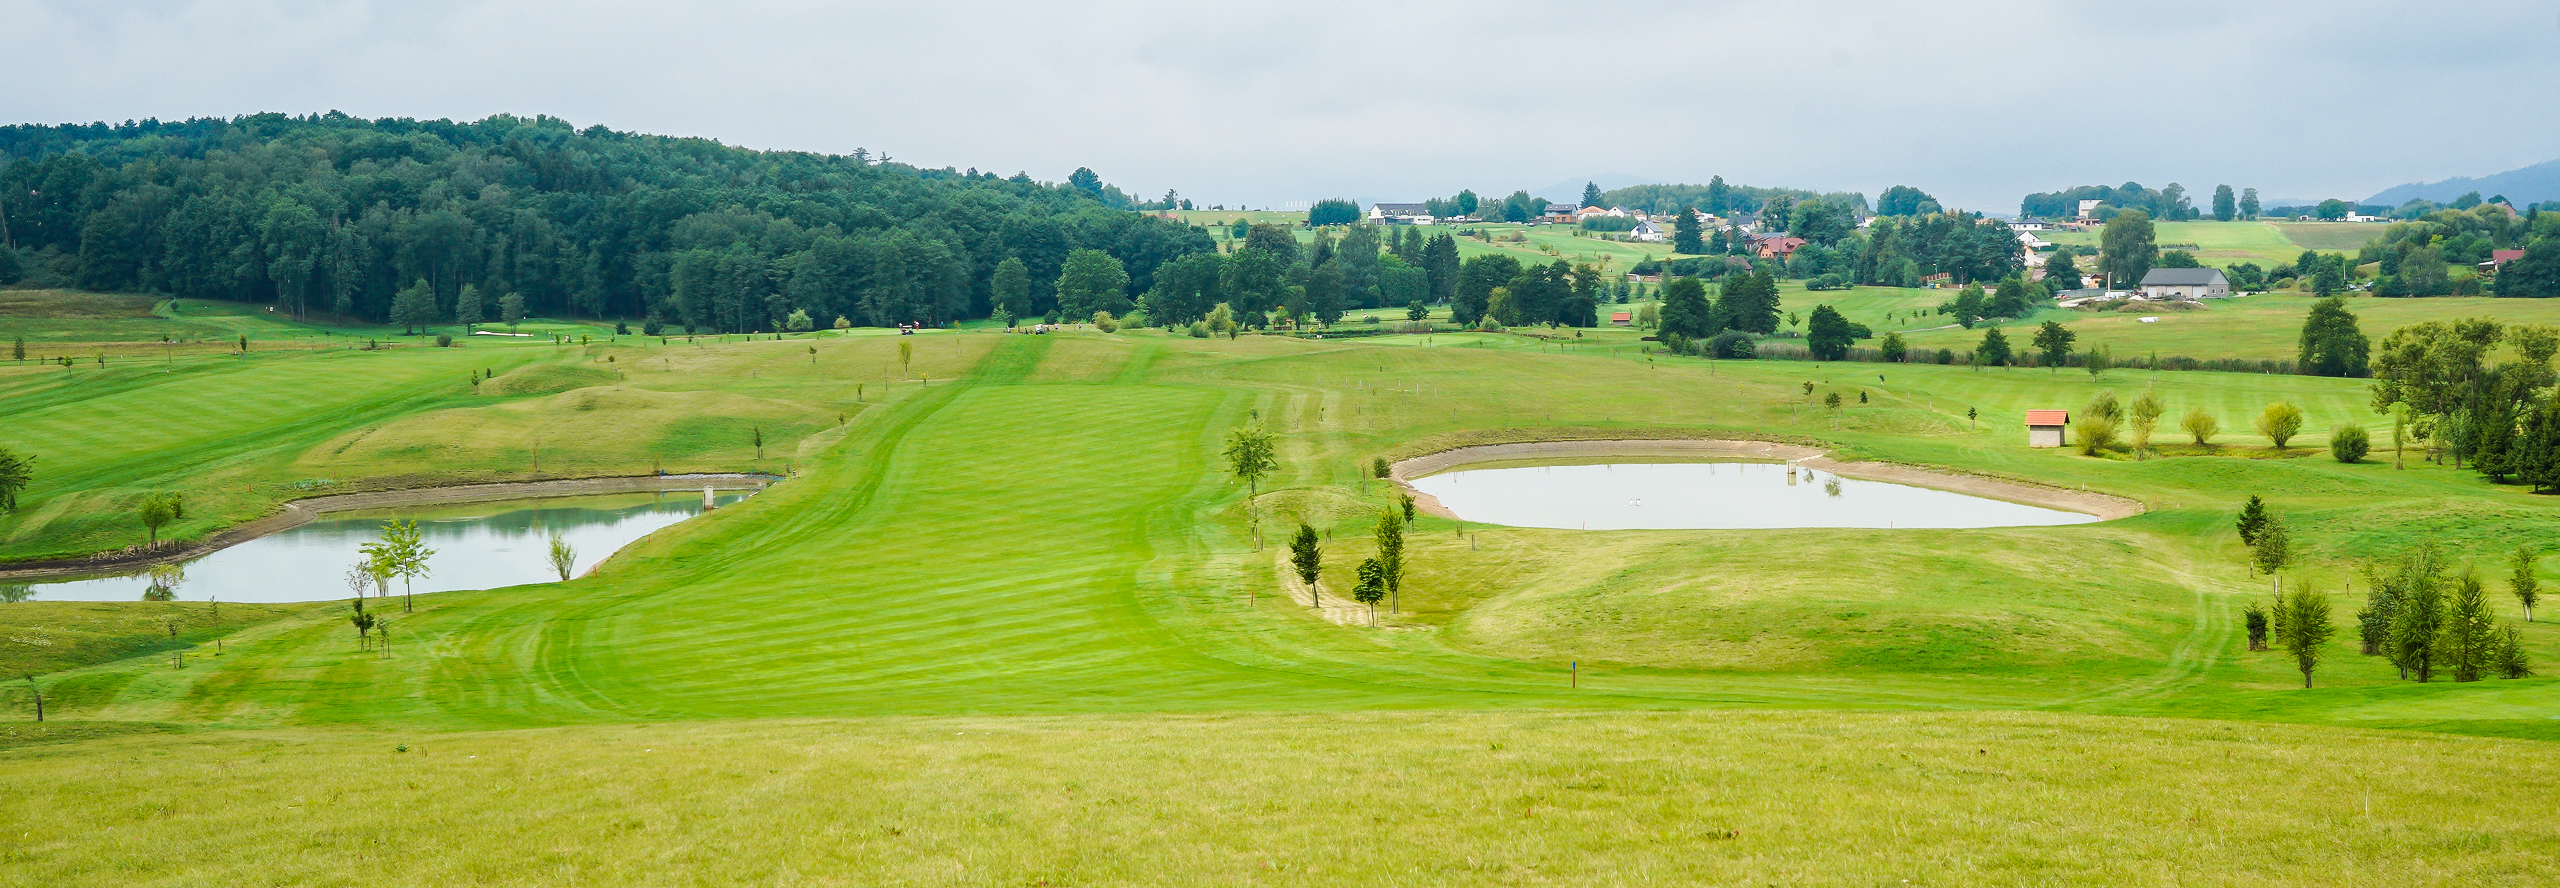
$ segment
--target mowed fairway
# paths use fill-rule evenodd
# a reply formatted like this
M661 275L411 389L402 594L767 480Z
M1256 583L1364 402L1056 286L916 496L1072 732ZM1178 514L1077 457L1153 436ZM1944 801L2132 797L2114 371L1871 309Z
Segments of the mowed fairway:
M225 515L249 515L297 494L291 480L534 478L532 441L558 448L539 474L639 474L683 451L682 468L792 471L762 495L651 536L576 581L423 596L383 654L360 652L339 608L269 613L173 670L162 653L47 674L59 721L0 735L0 884L1671 884L2329 884L2341 878L2462 885L2550 881L2560 826L2534 812L2560 785L2539 763L2560 737L2560 682L2405 683L2342 635L2310 691L2280 655L2245 651L2237 609L2265 585L2244 568L2229 516L2250 493L2265 493L2294 525L2308 564L2289 579L2329 592L2348 623L2354 563L2429 539L2481 560L2560 529L2560 506L2449 468L2262 457L2239 430L2267 399L2301 403L2315 428L2366 418L2360 381L2213 373L2146 374L1664 359L1486 335L1324 341L1078 334L978 334L269 355L73 389L33 373L0 376L0 407L42 423L30 442L81 433L95 403L147 421L151 403L314 391L235 412L189 407L193 428L45 445L28 510L0 522L14 555L93 547L131 523L73 502L185 485L230 486ZM1379 628L1324 622L1280 595L1272 550L1253 550L1253 516L1274 545L1303 519L1328 536L1326 587L1339 595L1391 490L1361 477L1370 462L1468 442L1611 436L1751 436L1820 443L1852 455L2108 492L2144 502L2147 515L2097 525L1969 531L1570 532L1417 521L1408 609ZM2223 416L2223 455L2135 461L2023 448L2020 414L2144 388ZM1250 506L1218 455L1228 429L1256 421L1276 432L1282 465ZM762 461L716 410L775 431ZM31 637L36 613L0 604L0 637ZM2537 662L2560 659L2560 632L2525 627ZM468 369L529 381L518 390L473 392ZM22 681L0 694L0 713L28 714ZM182 444L217 456L173 463Z

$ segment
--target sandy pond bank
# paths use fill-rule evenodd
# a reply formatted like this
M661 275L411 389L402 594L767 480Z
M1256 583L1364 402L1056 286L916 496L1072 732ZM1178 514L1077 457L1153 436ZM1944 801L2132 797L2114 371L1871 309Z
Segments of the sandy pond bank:
M2078 512L2109 520L2140 515L2145 509L2138 501L2099 493L1880 462L1839 462L1820 448L1769 442L1685 439L1651 440L1636 439L1533 442L1469 446L1440 451L1402 460L1391 466L1391 477L1413 497L1418 510L1444 518L1459 518L1434 497L1413 487L1411 480L1477 464L1626 458L1650 460L1788 462L1840 476L1929 488L2034 506Z
M84 558L19 562L0 566L0 580L46 579L134 570L154 564L193 559L247 541L296 527L329 513L418 505L675 490L697 490L705 486L727 489L762 488L774 480L770 477L733 472L656 476L636 476L472 484L326 495L285 502L279 512L216 532L194 543L150 553L117 551Z

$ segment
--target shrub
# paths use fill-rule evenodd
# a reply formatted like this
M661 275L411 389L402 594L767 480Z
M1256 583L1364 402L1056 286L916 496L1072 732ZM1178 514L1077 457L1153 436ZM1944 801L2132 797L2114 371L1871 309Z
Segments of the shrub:
M1955 354L1949 349L1942 348L1937 351L1935 357L1935 363L1942 365L1952 365L1955 361Z
M1708 342L1708 348L1714 357L1722 359L1751 359L1757 357L1756 345L1749 334L1736 330L1726 330L1712 337Z
M2244 622L2246 626L2249 651L2266 651L2269 632L2269 616L2267 610L2259 603L2253 601L2244 608Z
M2113 422L2121 422L2124 416L2123 410L2117 397L2111 392L2099 392L2083 411L2086 416L2103 417Z
M2303 422L2303 414L2299 408L2285 402L2275 402L2267 405L2255 421L2255 427L2258 433L2270 439L2274 446L2279 449L2285 448L2290 438L2300 433Z
M452 336L445 334L439 334L436 338L436 343L438 347L451 347L453 342Z
M2366 430L2360 425L2348 424L2334 430L2330 440L2330 448L2334 457L2340 462L2352 464L2360 462L2370 451L2370 439Z
M2210 438L2219 432L2219 421L2211 414L2201 408L2190 409L2181 420L2180 427L2191 436L2197 445L2208 445Z
M2072 433L2081 451L2086 455L2097 455L2115 443L2117 422L2114 418L2101 414L2089 414L2072 423Z
M644 335L653 336L663 335L664 325L662 320L652 315L644 319L642 331Z
M1212 334L1209 324L1204 321L1196 321L1189 325L1188 332L1191 337L1203 339L1210 338Z
M1107 333L1115 332L1118 328L1118 323L1108 311L1096 311L1091 321L1097 330Z

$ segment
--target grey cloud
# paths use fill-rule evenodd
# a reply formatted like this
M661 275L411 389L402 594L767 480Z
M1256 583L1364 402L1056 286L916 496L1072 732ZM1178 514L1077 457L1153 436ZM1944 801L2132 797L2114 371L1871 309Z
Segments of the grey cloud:
M505 111L771 148L840 152L863 146L914 162L1060 177L1081 164L1140 194L1176 188L1200 200L1254 204L1337 195L1373 200L1528 187L1603 172L1867 191L1913 183L1961 206L2006 212L2023 192L2098 182L2254 185L2267 194L2363 194L2403 181L2493 172L2560 155L2560 120L2541 99L2560 83L2560 54L2534 51L2560 34L2547 4L1899 2L1608 3L1390 1L1338 4L1077 3L429 3L222 0L70 3L0 0L0 74L21 87L0 95L0 121L55 122L339 109L353 114L472 118Z

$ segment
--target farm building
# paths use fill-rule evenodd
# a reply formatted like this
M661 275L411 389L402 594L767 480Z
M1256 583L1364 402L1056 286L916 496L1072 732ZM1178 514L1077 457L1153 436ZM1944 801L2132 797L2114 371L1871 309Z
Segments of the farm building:
M2069 422L2068 410L2028 410L2025 415L2029 446L2036 448L2064 446L2065 441L2065 428Z
M2219 268L2153 268L2144 276L2139 286L2145 297L2151 299L2171 299L2190 300L2227 297L2231 294L2229 280Z
M1371 206L1368 216L1370 222L1378 224L1429 224L1435 220L1428 212L1425 204L1417 203L1378 203Z
M1610 318L1610 324L1617 326L1633 326L1633 317L1631 312L1625 311L1614 311Z

